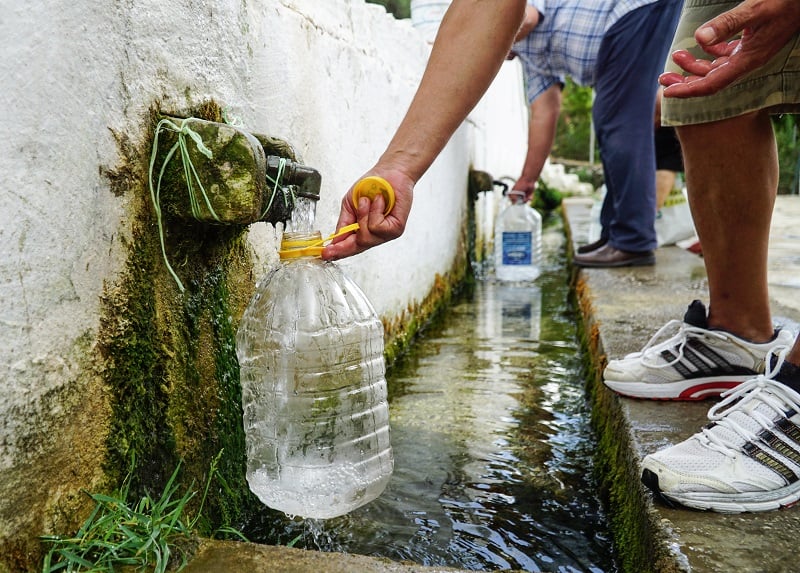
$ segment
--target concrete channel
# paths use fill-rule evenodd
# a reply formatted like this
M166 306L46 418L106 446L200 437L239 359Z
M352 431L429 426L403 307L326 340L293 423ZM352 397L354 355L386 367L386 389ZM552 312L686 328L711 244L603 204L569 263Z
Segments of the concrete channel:
M572 271L575 291L584 321L584 330L596 376L587 391L595 404L595 416L607 417L595 422L607 431L609 440L621 468L608 478L610 497L624 507L617 521L625 529L620 549L622 571L721 573L737 572L786 573L800 570L796 553L800 527L800 506L767 513L730 515L671 508L659 503L638 483L639 463L643 456L695 433L706 421L706 412L713 402L661 402L621 398L603 386L599 374L606 360L638 350L666 321L682 317L687 305L696 298L708 303L707 281L702 258L675 246L659 248L655 267L616 269L585 269ZM184 572L273 573L417 573L456 572L460 570L403 563L355 555L331 554L298 549L211 541L204 543ZM777 201L771 236L769 275L774 317L796 325L800 318L800 196L780 196ZM563 212L574 245L584 243L591 202L585 199L565 199Z

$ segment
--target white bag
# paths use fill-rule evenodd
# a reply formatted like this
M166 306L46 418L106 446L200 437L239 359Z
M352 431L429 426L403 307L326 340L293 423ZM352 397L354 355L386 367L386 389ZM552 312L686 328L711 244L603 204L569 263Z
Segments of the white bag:
M605 184L602 184L597 190L593 197L593 203L590 214L590 220L587 240L587 244L599 240L602 230L602 226L600 222L600 217L602 206L607 190Z
M685 189L679 189L675 188L669 193L661 209L657 212L655 224L658 246L665 246L694 237L696 235Z
M671 190L662 207L657 213L655 223L658 246L671 245L681 241L687 240L696 236L685 187L681 189L676 189ZM590 222L587 243L594 242L600 238L602 227L600 223L600 213L606 192L605 185L602 185L596 193L590 217Z

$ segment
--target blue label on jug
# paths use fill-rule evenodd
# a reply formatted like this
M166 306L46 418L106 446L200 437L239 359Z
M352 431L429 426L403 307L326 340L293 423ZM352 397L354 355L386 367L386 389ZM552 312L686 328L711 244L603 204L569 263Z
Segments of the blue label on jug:
M530 265L532 262L532 232L503 232L502 237L502 265Z

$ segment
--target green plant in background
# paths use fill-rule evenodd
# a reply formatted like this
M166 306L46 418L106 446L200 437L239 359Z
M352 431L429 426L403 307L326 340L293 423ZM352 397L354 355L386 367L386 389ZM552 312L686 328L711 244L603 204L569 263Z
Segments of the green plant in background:
M561 205L563 197L562 193L558 190L549 186L540 178L537 183L537 186L532 206L534 208L544 215L556 209Z
M592 125L592 88L579 86L568 78L562 95L562 107L558 122L556 136L552 151L552 155L559 158L584 161L589 161L590 144ZM598 156L596 150L594 161L598 161Z
M800 176L800 139L798 135L798 117L793 115L782 115L773 118L773 125L776 137L779 157L780 167L778 191L781 194L798 194L798 176Z
M395 18L399 19L410 18L410 0L365 0L369 3L381 5L386 9L388 13L392 14Z
M197 541L196 530L211 482L216 474L220 453L213 461L196 516L190 519L186 514L187 505L197 492L189 490L177 498L179 487L176 480L182 465L176 467L158 500L146 494L133 506L129 502L130 473L119 490L110 495L86 493L96 503L93 511L73 537L44 536L43 541L51 545L43 563L43 573L63 572L67 573L90 572L113 572L124 566L162 573L169 567L183 568ZM217 532L235 535L244 540L244 535L226 525Z

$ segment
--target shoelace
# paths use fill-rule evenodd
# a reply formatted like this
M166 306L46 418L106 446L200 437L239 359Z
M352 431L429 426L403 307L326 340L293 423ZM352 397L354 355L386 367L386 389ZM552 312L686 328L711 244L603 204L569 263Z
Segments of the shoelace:
M643 365L648 367L657 368L666 368L679 363L684 357L684 350L690 335L695 334L702 336L711 336L722 339L728 338L723 334L702 328L689 325L681 321L673 319L667 323L653 335L638 354ZM674 359L661 363L657 360L661 357L660 351L669 346L671 349L674 345L673 343L675 338L681 339L677 343L677 354ZM680 325L678 332L668 339L656 345L656 341L660 339L664 333L677 325Z
M783 363L790 347L780 346L771 350L766 357L766 372L722 394L723 400L709 409L708 418L718 426L730 430L746 442L757 439L757 435L737 422L730 414L739 411L755 420L763 430L771 430L775 426L776 418L767 416L757 410L758 403L764 403L779 416L783 416L786 411L792 409L800 412L800 404L794 394L789 388L773 379ZM713 431L712 427L702 429L701 434L708 442L708 446L730 457L739 453L741 444L735 443ZM774 368L771 364L773 355L778 358Z

